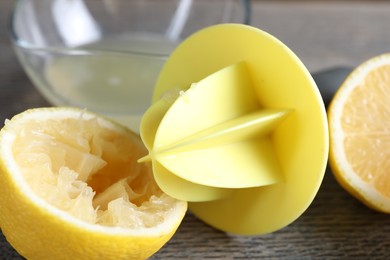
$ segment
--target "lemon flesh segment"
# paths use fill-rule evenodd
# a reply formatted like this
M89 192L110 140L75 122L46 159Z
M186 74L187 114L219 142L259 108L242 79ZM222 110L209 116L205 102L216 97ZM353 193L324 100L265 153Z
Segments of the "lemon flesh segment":
M278 168L280 177L266 185L243 186L234 188L234 192L219 200L190 203L190 209L198 217L215 228L238 234L262 234L277 230L289 224L301 215L310 204L317 192L324 176L328 155L328 127L324 104L317 87L310 74L298 58L282 43L271 35L252 27L239 24L222 24L205 28L191 36L176 48L162 69L155 88L153 98L154 104L166 93L178 87L195 85L183 93L181 103L192 102L192 94L197 90L198 84L204 80L215 81L200 95L204 100L206 109L194 109L178 120L159 119L159 128L155 126L152 151L156 151L155 158L167 169L177 176L188 178L186 172L202 172L203 168L212 168L219 176L223 176L223 171L218 172L225 164L242 162L242 171L248 172L253 169L246 159L251 156L264 158L264 161L273 162L268 154L274 154L275 163L270 163ZM209 122L209 118L219 118L222 125L232 120L244 117L262 109L270 111L284 111L283 120L272 125L272 130L265 137L261 134L212 148L193 150L164 157L160 150L188 137L192 138L206 129L215 129L217 124ZM251 145L246 145L245 155L235 156L233 147L230 154L227 147L244 143ZM186 162L179 165L194 165L191 169L180 171L174 168L178 157ZM215 73L226 70L234 70L225 74L219 79ZM177 103L173 103L172 107L165 112L167 119ZM202 182L208 185L227 184L219 180L214 183ZM195 164L190 158L205 156ZM191 125L192 135L185 129ZM207 161L207 154L216 159ZM170 121L163 130L164 120ZM231 175L226 179L237 180ZM221 149L213 154L212 149ZM188 179L195 183L200 180ZM264 149L260 146L267 146L271 148ZM263 154L259 151L272 151ZM229 140L234 139L229 133ZM211 86L220 85L214 89ZM153 153L149 156L153 159ZM204 164L199 161L208 162Z
M82 110L66 108L41 108L27 111L6 122L0 134L1 164L0 186L6 193L0 197L1 214L0 221L3 233L16 250L25 257L33 259L65 259L68 255L75 259L82 259L105 256L105 259L145 258L156 252L174 233L186 211L186 203L177 200L163 193L154 181L150 164L138 164L136 160L146 154L146 150L139 138L128 130L107 120ZM29 237L29 243L25 243L25 237Z

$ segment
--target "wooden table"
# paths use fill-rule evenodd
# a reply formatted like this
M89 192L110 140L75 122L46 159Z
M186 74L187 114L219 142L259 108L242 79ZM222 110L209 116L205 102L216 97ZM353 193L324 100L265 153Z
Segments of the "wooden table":
M227 234L216 230L206 225L188 213L173 239L167 244L153 257L154 259L185 258L197 259L204 258L248 258L313 259L317 258L334 259L356 258L363 259L388 259L390 255L390 216L370 210L345 192L336 182L331 172L328 170L317 196L307 211L295 222L279 231L267 235L245 237ZM315 72L340 66L354 66L375 55L389 51L390 47L390 3L385 2L357 1L338 2L278 1L270 2L254 1L252 19L252 24L273 34L287 44L302 60L311 71ZM5 119L28 108L49 105L36 90L23 71L14 54L7 36L7 20L13 1L9 0L0 0L0 127ZM11 247L0 233L0 259L22 259Z

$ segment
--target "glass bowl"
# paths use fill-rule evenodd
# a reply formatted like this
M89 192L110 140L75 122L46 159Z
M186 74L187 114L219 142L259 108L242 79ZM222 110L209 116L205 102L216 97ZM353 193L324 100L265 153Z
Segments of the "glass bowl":
M137 132L141 117L150 104L153 88L159 72L170 53L182 40L197 30L214 24L225 23L249 23L249 1L237 0L128 0L18 0L12 14L10 26L10 36L19 60L29 77L37 88L48 101L55 106L78 106L108 116L121 122Z

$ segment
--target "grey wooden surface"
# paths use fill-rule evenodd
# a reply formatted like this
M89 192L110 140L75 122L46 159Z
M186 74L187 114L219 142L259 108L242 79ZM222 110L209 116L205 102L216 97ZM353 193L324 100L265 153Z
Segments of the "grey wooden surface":
M203 258L232 259L238 258L245 259L346 259L350 258L365 259L390 259L390 216L372 211L346 193L336 182L331 172L328 170L318 194L309 208L300 218L290 225L276 232L260 236L235 236L218 231L206 225L188 213L173 239L156 254L152 259L199 259ZM253 8L252 24L273 34L287 44L302 60L312 73L340 66L355 66L371 56L390 51L390 3L385 1L376 2L366 1L327 2L293 1L256 1ZM7 37L7 20L13 1L9 0L0 0L0 127L5 119L28 108L48 105L41 95L37 92L21 68L13 52ZM22 259L5 240L0 234L0 259ZM321 84L326 88L328 78L322 78Z

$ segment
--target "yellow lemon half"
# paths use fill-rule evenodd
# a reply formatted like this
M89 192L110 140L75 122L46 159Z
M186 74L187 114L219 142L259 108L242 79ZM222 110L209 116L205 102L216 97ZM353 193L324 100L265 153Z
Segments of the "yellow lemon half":
M186 212L187 203L172 198L162 192L154 181L150 165L145 163L139 165L136 160L145 155L146 151L139 137L130 131L108 120L83 110L68 108L40 108L26 111L7 121L0 134L0 226L9 243L23 256L30 259L137 259L149 257L163 246L175 232Z
M355 69L346 79L337 92L328 109L328 115L330 131L330 165L336 178L344 188L357 198L370 207L380 211L390 213L390 94L390 54L383 54L367 61Z

